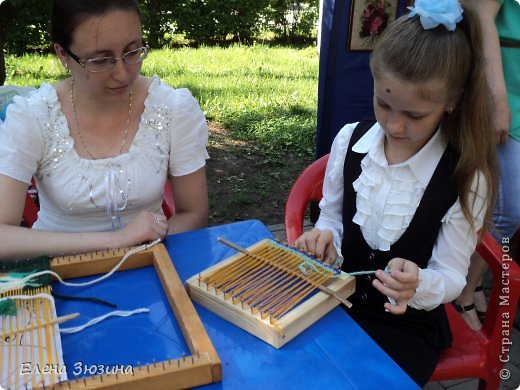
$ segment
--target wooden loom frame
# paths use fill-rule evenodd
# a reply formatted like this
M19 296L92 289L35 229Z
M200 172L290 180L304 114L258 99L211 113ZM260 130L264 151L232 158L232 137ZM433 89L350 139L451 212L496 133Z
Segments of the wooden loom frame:
M118 270L128 270L150 266L154 267L191 354L190 356L134 367L134 373L125 375L108 374L74 379L48 386L52 388L80 389L93 388L130 389L155 388L168 389L192 387L222 381L222 372L221 363L216 351L176 271L164 245L159 243L153 247L131 255ZM114 268L131 248L91 253L76 256L58 257L52 259L50 268L64 279L68 279L107 273Z
M196 302L225 319L278 349L291 340L337 306L340 302L335 298L323 292L319 291L284 315L277 321L279 329L272 325L268 318L262 319L260 313L252 314L249 310L241 308L240 304L235 304L229 299L222 299L222 293L216 294L213 289L209 290L199 283L199 278L242 258L244 254L239 252L193 276L186 281L186 286L189 296ZM355 292L355 277L342 272L325 283L328 288L342 297L347 298ZM269 242L269 239L264 239L246 248L250 253Z

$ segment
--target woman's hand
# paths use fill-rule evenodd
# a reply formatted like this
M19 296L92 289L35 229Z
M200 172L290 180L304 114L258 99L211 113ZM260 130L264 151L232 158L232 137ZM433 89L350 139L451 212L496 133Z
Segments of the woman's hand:
M338 255L333 243L333 234L328 230L322 230L315 228L310 231L304 233L296 240L294 245L297 249L310 254L319 260L326 264L332 264L337 259Z
M115 247L124 247L139 244L145 242L154 241L160 238L162 240L167 235L168 229L168 223L165 215L152 213L145 211L141 211L127 226L115 232Z
M384 306L386 310L393 314L404 314L407 309L407 302L414 296L419 283L419 269L416 264L408 260L400 258L393 258L388 264L386 268L389 272L378 270L375 275L378 278L373 281L374 287L383 294L395 300L396 304L394 305L387 301Z

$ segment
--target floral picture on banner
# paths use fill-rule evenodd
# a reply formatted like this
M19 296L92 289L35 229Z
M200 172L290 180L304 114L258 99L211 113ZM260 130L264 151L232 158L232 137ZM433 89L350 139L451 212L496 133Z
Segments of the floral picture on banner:
M371 51L375 43L389 23L396 19L398 0L352 0L351 5L350 21L348 39L348 51Z

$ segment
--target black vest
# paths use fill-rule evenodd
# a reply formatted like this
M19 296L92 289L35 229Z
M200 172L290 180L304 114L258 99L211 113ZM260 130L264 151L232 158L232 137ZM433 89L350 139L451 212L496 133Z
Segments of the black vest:
M372 250L364 239L359 226L352 221L356 211L356 195L352 183L361 175L361 160L366 156L352 151L352 147L373 125L375 121L362 121L354 130L347 151L344 168L343 232L342 251L344 261L342 269L346 272L366 270L384 269L391 258L400 257L414 262L421 268L426 268L444 216L449 208L454 204L458 197L453 180L453 172L458 160L457 153L448 145L439 162L408 227L403 234L391 247L389 251ZM388 322L390 326L403 328L404 332L419 332L432 344L440 348L447 348L451 343L451 333L443 304L431 311L419 310L408 307L404 315L395 315L385 312L383 305L388 299L372 286L372 276L357 276L356 281L356 293L350 299L354 306L350 312L354 318L360 316L371 318L379 323Z

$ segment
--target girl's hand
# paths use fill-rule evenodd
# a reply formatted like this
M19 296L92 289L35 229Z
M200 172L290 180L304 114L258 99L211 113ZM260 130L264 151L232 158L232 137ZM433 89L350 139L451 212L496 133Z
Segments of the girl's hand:
M407 309L407 302L414 296L419 283L418 275L420 270L416 264L408 260L400 258L393 258L388 264L386 268L392 272L388 273L378 269L375 275L378 278L373 281L374 287L383 294L395 300L396 304L394 305L387 301L384 306L386 310L393 314L404 314Z
M337 259L338 255L333 243L333 234L328 230L322 230L315 228L310 231L304 233L296 240L294 245L297 249L310 254L319 260L326 264L332 264Z
M141 211L127 226L115 232L115 247L123 247L130 246L159 239L163 239L167 234L168 230L168 223L166 217L161 214L156 214L145 211Z

